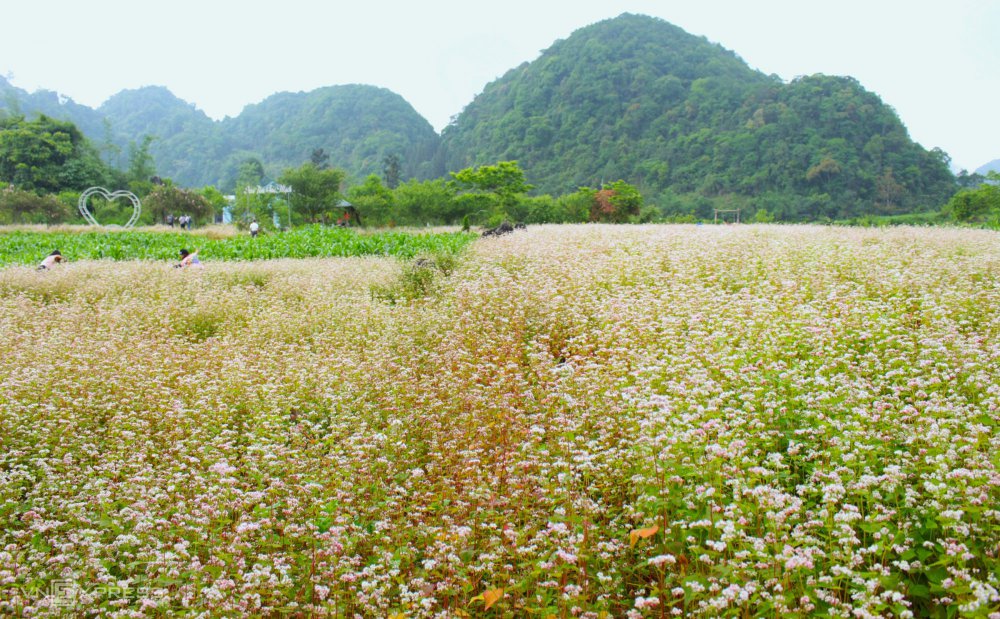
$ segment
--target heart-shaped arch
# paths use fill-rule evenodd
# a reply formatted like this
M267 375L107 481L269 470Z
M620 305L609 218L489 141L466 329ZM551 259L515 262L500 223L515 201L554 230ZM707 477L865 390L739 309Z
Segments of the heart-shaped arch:
M82 193L78 202L78 208L81 214L89 224L98 226L107 227L98 222L93 215L87 208L88 201L92 196L97 195L110 202L120 198L124 198L130 201L133 207L133 213L128 221L123 227L127 228L133 226L138 220L141 213L141 203L138 197L130 191L122 190L111 192L101 187L91 187Z

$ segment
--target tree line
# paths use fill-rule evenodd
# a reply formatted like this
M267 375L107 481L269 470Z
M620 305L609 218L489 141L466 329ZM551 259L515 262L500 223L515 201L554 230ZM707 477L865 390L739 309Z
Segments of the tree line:
M120 169L104 162L93 145L73 123L43 116L30 120L22 116L0 117L0 224L83 222L76 205L81 191L92 186L129 189L141 198L143 205L142 224L164 223L170 215L188 214L197 225L211 222L228 206L240 225L256 218L267 228L312 223L362 223L375 226L474 225L493 226L504 220L528 223L693 221L712 221L715 209L744 209L745 219L766 222L781 218L783 204L792 197L781 194L755 196L756 208L748 207L748 198L724 194L713 197L664 191L651 203L634 184L619 180L601 183L556 196L534 192L517 160L464 168L443 178L402 180L400 159L392 154L381 159L381 174L371 174L353 184L347 171L330 165L330 155L319 147L304 156L301 166L285 169L275 180L293 189L291 195L254 193L250 190L267 180L263 164L252 156L241 163L235 180L235 202L211 184L196 191L180 187L167 178L159 178L150 151L151 137L129 145L127 164ZM960 189L940 210L942 219L1000 226L1000 180L995 173L989 177L959 175ZM101 222L122 222L130 216L130 205L103 202L97 197L88 205ZM831 159L818 162L809 172L815 177L838 174L838 163ZM891 193L892 178L886 178L880 191Z
M603 221L621 222L655 218L653 213L642 212L642 197L634 187L618 179L595 188L583 187L565 196L527 195L532 189L516 160L466 168L441 179L401 181L399 158L389 155L382 160L382 175L372 174L353 186L347 186L348 172L329 165L329 154L315 148L301 166L284 170L276 180L292 189L290 194L259 193L252 190L266 181L263 165L253 157L241 163L237 174L235 200L228 200L215 185L189 191L158 175L149 152L151 137L130 145L127 166L121 170L103 162L95 148L72 123L41 116L31 121L19 115L0 119L0 224L83 223L76 206L81 192L91 186L128 189L140 197L143 207L139 224L164 223L170 215L190 215L196 224L210 223L228 207L241 225L255 218L267 228L312 223L365 223L378 226L471 225L495 225L504 220L536 223ZM87 205L101 223L121 223L131 214L131 205L105 202L94 197Z

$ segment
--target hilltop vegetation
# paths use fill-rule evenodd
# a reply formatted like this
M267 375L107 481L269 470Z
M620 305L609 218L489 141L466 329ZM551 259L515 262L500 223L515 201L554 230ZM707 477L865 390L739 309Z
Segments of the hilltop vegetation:
M146 136L152 137L147 147L156 169L165 176L172 178L182 185L195 186L218 183L216 172L231 150L215 122L194 106L176 97L166 87L151 87L121 91L106 101L99 109L106 119L107 131L99 140L109 162L118 167L123 167L127 159L129 143L141 143Z
M149 135L157 136L149 147L158 169L182 184L192 186L211 184L232 190L237 180L240 165L249 160L260 160L266 173L274 179L285 168L296 166L307 160L313 151L322 149L333 165L346 168L356 175L381 173L383 159L390 154L399 157L406 176L428 177L438 146L438 137L429 123L398 95L385 89L361 85L324 87L308 93L278 93L257 104L248 105L238 117L214 122L199 110L175 97L166 88L150 87L120 93L100 107L115 130L133 140Z
M278 93L257 104L248 105L240 116L215 122L191 104L181 100L164 87L153 86L123 91L110 98L96 111L69 101L60 104L57 96L28 95L0 78L0 116L41 114L78 123L111 166L127 166L130 145L140 144L150 135L149 152L159 173L186 187L215 185L232 192L242 164L249 160L259 161L268 176L277 177L283 169L301 164L317 149L322 149L332 163L359 177L382 172L385 157L396 156L406 177L426 178L441 174L438 152L439 138L427 120L420 116L402 97L383 88L364 85L331 86L306 93Z
M363 85L345 85L318 89L308 93L279 93L268 98L259 104L247 106L237 118L223 120L221 128L237 151L257 153L266 163L290 167L300 165L315 149L324 149L331 165L346 168L359 178L384 171L384 158L394 154L400 161L400 174L405 178L429 178L441 174L433 165L439 139L432 126L400 96L386 89Z

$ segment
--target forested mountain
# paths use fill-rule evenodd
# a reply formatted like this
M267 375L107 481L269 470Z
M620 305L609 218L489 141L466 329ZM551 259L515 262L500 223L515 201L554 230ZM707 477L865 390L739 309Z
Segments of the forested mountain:
M237 117L215 122L191 104L181 100L164 87L153 86L117 93L96 110L76 104L45 90L30 95L0 79L0 113L42 114L75 122L109 162L120 167L127 165L130 145L141 144L146 135L154 137L148 148L159 174L187 186L216 185L230 190L242 161L259 159L268 175L275 179L283 170L309 161L314 150L323 149L331 166L344 169L358 178L381 172L384 158L393 155L398 158L404 177L427 178L443 174L439 156L439 138L428 121L418 114L403 98L387 89L364 85L331 86L306 93L279 93L248 107Z
M229 149L215 122L192 104L179 99L163 86L151 86L138 89L122 91L108 99L98 110L107 120L109 128L114 135L114 146L108 144L107 135L101 145L110 162L120 167L127 163L129 143L141 143L145 136L153 136L149 151L160 174L173 178L182 184L199 185L214 183L218 180L217 161L228 154Z
M306 93L279 93L246 108L238 117L215 121L160 86L120 92L95 111L48 92L24 93L0 78L0 108L72 120L88 135L107 160L119 164L146 135L156 136L149 146L158 173L186 186L214 185L230 190L242 162L256 158L271 178L319 153L332 166L346 170L356 180L382 171L387 155L398 158L402 178L434 178L468 167L516 159L537 192L559 195L621 179L635 185L665 215L711 216L713 206L738 206L750 213L763 209L781 220L841 218L936 209L946 202L957 186L943 151L928 151L912 141L894 111L852 78L815 75L786 82L753 70L734 53L657 18L626 14L581 29L488 85L440 135L400 96L377 86L351 85L333 86Z
M247 106L239 116L222 120L221 131L235 152L256 152L267 168L293 167L307 161L314 150L323 149L332 166L343 168L358 177L382 171L384 158L392 154L399 158L404 178L429 178L443 173L436 159L440 139L428 121L421 116L400 96L386 89L365 85L343 85L317 89L308 93L281 93L273 95L259 104Z
M782 218L847 217L874 212L889 213L941 206L955 189L943 152L928 152L912 141L893 110L850 78L811 76L788 83L752 70L733 53L656 18L627 14L586 27L553 45L536 60L522 65L490 84L442 134L448 170L508 159L519 160L528 177L540 190L557 194L619 178L636 184L646 194L693 208L707 199L758 208L765 207ZM693 196L699 199L677 200L678 196Z
M531 181L547 191L562 192L607 180L645 173L644 185L660 186L670 175L668 160L650 158L657 146L667 146L699 129L712 133L734 122L732 114L752 88L770 84L769 78L750 69L737 56L665 22L647 17L625 15L577 31L566 40L558 41L535 61L521 65L487 86L443 133L447 168L457 169L494 160L517 159L528 172Z
M182 184L201 185L212 184L227 188L233 184L240 164L248 159L258 159L273 179L284 169L297 166L309 160L314 150L322 149L327 156L329 165L342 168L359 177L381 171L382 161L387 155L396 155L408 175L426 177L434 163L439 140L431 125L400 96L385 89L363 85L344 85L322 88L306 93L278 93L255 105L248 105L239 116L216 122L159 86L120 93L101 106L100 110L109 120L114 131L135 140L145 135L156 136L150 147L158 170Z
M0 76L0 114L23 114L27 116L42 114L53 118L72 121L88 138L96 141L104 137L104 118L101 113L87 106L78 104L71 99L49 90L40 90L30 93L9 83L4 77Z

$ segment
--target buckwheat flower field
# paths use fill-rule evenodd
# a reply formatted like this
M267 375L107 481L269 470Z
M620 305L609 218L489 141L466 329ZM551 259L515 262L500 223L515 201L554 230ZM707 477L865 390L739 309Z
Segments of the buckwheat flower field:
M414 270L410 261L377 257L206 263L201 271L172 270L167 263L78 261L42 273L17 265L0 272L0 615L135 617L658 617L673 616L1000 617L1000 235L988 231L756 226L541 226L472 244L418 294L380 295Z

